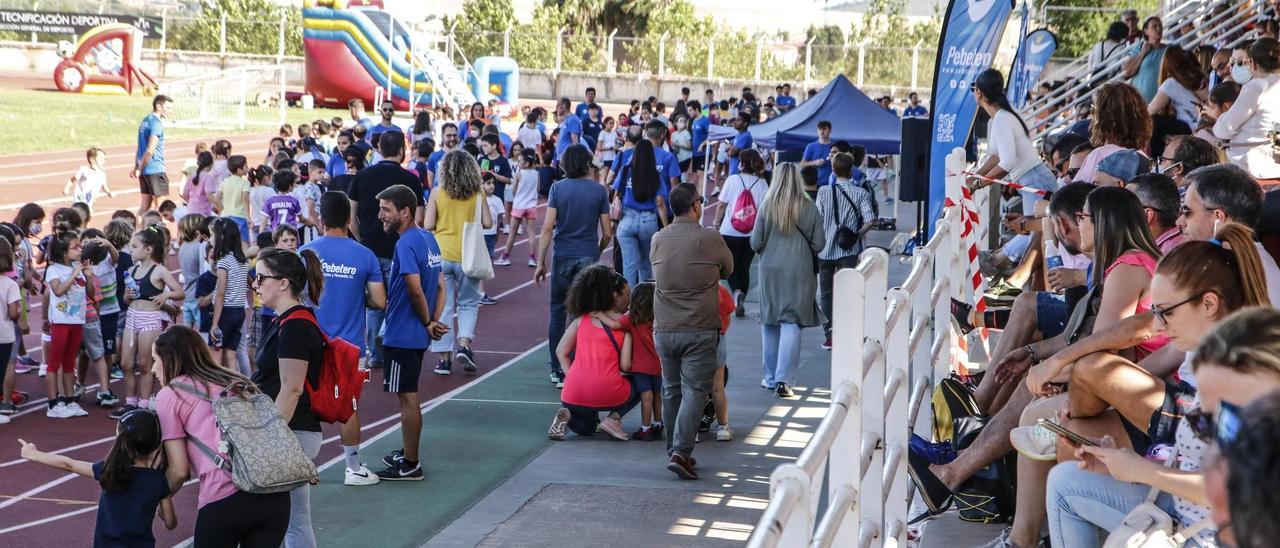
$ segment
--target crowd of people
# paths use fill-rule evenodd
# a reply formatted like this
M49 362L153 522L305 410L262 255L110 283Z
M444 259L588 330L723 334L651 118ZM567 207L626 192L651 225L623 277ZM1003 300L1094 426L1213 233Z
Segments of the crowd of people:
M1171 522L1170 546L1265 546L1275 542L1257 535L1272 528L1258 513L1260 485L1274 486L1275 468L1240 453L1279 443L1270 426L1280 381L1271 334L1280 319L1280 268L1276 267L1280 186L1280 49L1274 35L1274 22L1204 55L1214 63L1202 65L1194 53L1165 43L1162 22L1153 16L1140 26L1130 12L1091 54L1091 63L1122 63L1121 75L1096 81L1091 108L1047 135L1039 149L1032 139L1045 120L1024 120L1004 96L1004 75L992 68L980 74L970 89L988 119L988 152L966 181L974 189L995 184L991 196L1001 202L1001 247L980 256L988 309L953 300L951 321L960 331L993 330L1000 332L983 372L946 380L933 400L957 419L911 439L908 470L930 515L958 506L962 520L1012 522L988 547L1127 545Z

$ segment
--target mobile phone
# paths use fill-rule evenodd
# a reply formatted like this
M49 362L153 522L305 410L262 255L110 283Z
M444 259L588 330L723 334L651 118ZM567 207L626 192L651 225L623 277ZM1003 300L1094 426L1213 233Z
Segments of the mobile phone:
M1078 445L1098 446L1098 443L1082 436L1052 421L1044 419L1039 419L1038 424L1061 437L1065 438Z

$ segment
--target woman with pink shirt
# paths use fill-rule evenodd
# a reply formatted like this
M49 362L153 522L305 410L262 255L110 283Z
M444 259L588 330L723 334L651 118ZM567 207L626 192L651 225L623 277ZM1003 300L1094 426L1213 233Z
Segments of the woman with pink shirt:
M197 439L206 447L218 447L220 438L211 403L193 394L173 388L172 383L184 383L206 393L215 394L230 384L243 383L256 392L256 386L247 378L234 371L217 366L198 332L184 326L173 326L162 333L154 343L154 373L164 387L156 396L156 411L159 417L168 465L167 474L170 490L175 494L192 475L199 478L198 509L193 538L195 546L277 547L283 542L290 517L290 493L254 494L237 490L230 472L215 465L191 439Z
M1153 125L1147 102L1136 88L1121 82L1108 82L1099 88L1093 101L1094 107L1090 121L1091 143L1095 148L1086 157L1075 177L1077 181L1093 182L1099 163L1111 154L1126 149L1144 151L1148 148L1153 130Z

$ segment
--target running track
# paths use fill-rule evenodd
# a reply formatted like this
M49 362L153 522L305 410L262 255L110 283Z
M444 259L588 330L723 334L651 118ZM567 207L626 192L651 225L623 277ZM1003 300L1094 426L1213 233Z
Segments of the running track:
M17 376L17 387L30 393L32 401L23 405L10 424L0 426L0 531L0 543L11 546L45 545L82 546L91 542L99 489L95 482L21 460L17 438L22 438L47 451L57 451L79 460L94 461L104 458L113 438L115 424L96 405L84 404L91 416L77 419L49 419L44 416L44 383L34 372ZM512 267L497 267L497 277L485 283L486 291L500 300L498 305L481 307L475 344L479 372L469 375L458 371L445 378L431 373L434 355L428 356L421 382L423 402L471 382L545 340L548 289L532 284L532 269L523 265L530 244L524 241L514 250ZM83 151L71 151L0 157L0 219L9 219L22 204L33 201L44 206L50 216L54 208L70 203L60 195L62 187L83 161ZM100 227L116 208L137 209L137 182L127 177L133 152L131 147L108 147L108 184L118 193L115 198L99 200L91 225ZM394 399L380 392L380 373L374 372L374 382L367 386L360 410L366 439L397 426L398 409ZM156 525L157 544L171 547L191 537L196 509L194 484L186 487L174 499L180 524L173 532ZM233 152L254 159L261 157L271 134L232 137ZM171 163L170 180L178 182L177 169L190 156L195 139L167 141L166 151ZM327 463L342 454L335 427L325 427L325 443L316 462ZM27 335L26 342L39 357L39 334ZM363 454L362 459L376 471L381 455ZM31 310L31 325L38 326L42 316L39 306ZM92 385L82 400L93 402ZM180 190L177 184L171 184L171 197ZM379 489L375 486L349 489ZM89 383L98 380L90 373ZM211 134L208 143L219 137Z

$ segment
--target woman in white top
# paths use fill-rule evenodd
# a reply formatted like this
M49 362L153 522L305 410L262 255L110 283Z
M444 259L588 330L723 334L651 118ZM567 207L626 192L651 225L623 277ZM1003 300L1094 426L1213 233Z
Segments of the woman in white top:
M750 242L751 233L758 211L765 199L769 186L763 177L764 162L759 152L748 148L742 152L740 158L740 172L727 178L718 195L718 200L722 205L717 211L716 224L734 260L734 270L727 280L730 291L736 294L737 316L742 317L745 312L743 305L750 286L750 268L755 255ZM739 197L749 193L750 199Z
M1004 93L1005 86L1003 75L997 69L987 69L978 75L971 87L980 107L992 118L988 125L989 155L976 171L978 175L1017 183L1025 187L1047 191L1056 191L1056 178L1046 165L1042 162L1029 136L1026 124L1015 112ZM1022 191L1024 216L1030 217L1034 216L1036 202L1041 197L1032 191ZM972 177L969 182L980 189L992 183Z
M676 155L682 172L687 172L691 166L693 154L692 147L692 138L689 126L689 120L687 115L681 114L677 114L674 119L676 131L671 135L671 147Z
M1164 55L1161 73L1162 81L1156 94L1148 105L1148 111L1152 116L1171 115L1190 129L1195 127L1199 117L1199 107L1205 104L1208 97L1206 75L1191 53L1177 46L1168 46Z
M1105 39L1099 42L1091 49L1087 59L1089 75L1094 79L1104 75L1103 69L1107 68L1114 61L1123 57L1127 50L1126 45L1126 40L1128 33L1128 27L1123 23L1118 21L1112 23L1109 27Z
M1239 81L1245 78L1244 69L1250 69L1239 96L1231 108L1219 117L1213 128L1214 135L1228 144L1227 155L1231 163L1238 165L1264 184L1280 184L1280 166L1273 154L1273 144L1269 136L1280 124L1280 45L1275 38L1263 38L1254 42L1249 51L1249 61L1233 66L1233 79Z

